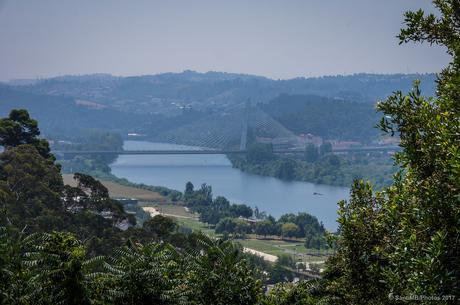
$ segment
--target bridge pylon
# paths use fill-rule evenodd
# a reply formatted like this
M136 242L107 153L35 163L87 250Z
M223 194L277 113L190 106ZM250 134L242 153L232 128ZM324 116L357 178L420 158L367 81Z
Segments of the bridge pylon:
M249 120L250 104L250 99L248 99L245 104L245 109L243 113L242 127L240 143L240 151L245 151L247 147L247 143L248 125Z

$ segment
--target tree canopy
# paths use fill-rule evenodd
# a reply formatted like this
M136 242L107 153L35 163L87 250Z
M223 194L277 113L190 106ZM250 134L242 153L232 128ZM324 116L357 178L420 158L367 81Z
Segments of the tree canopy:
M435 0L434 4L440 11L440 15L426 14L422 10L405 13L405 26L399 37L402 44L410 41L434 43L445 46L452 57L452 62L439 76L437 98L423 98L418 81L414 85L413 90L406 95L399 91L377 106L384 114L379 126L383 131L400 137L403 151L396 154L395 159L401 166L401 171L396 175L394 184L381 192L374 193L369 184L360 181L354 184L349 202L342 202L340 206L338 248L337 254L330 260L326 277L330 287L336 287L335 293L342 303L365 304L378 304L391 302L391 297L408 297L412 295L430 296L441 303L457 302L460 295L460 231L459 227L460 213L458 202L460 187L460 125L459 88L460 70L458 53L460 49L460 6L457 0Z
M54 156L50 155L49 143L44 139L39 139L40 132L37 121L31 118L30 117L26 109L13 109L7 118L0 119L0 145L6 148L13 147L23 144L29 144L34 145L39 153L46 158L54 158Z

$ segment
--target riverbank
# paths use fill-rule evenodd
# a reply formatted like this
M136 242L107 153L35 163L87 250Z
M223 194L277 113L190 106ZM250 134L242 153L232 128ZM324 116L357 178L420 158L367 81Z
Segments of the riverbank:
M287 181L296 181L335 186L349 187L355 179L362 179L371 181L376 189L380 189L391 184L393 175L397 170L389 156L383 155L351 157L347 156L340 156L331 154L313 162L306 162L299 158L287 157L277 157L261 162L250 161L250 159L242 155L227 155L233 167L244 172L256 175L272 177Z

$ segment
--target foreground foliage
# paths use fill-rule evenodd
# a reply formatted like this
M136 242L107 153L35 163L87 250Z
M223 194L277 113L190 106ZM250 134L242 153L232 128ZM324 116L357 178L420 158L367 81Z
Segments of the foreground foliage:
M401 42L426 42L444 45L453 57L452 63L441 73L438 85L438 97L426 99L422 96L417 82L408 96L398 92L377 106L385 115L380 124L380 128L391 135L398 134L401 140L402 152L396 155L396 160L403 169L396 175L394 184L382 192L374 193L367 183L355 183L350 201L341 203L339 220L341 233L338 239L338 252L329 262L326 274L327 289L332 292L339 303L364 304L386 304L402 298L414 302L416 298L426 298L425 303L455 303L460 299L460 146L460 65L459 53L460 47L460 3L454 0L435 0L434 3L441 13L441 17L419 11L406 13L406 28L402 30L400 36Z
M256 304L261 296L261 282L257 280L238 249L229 241L214 241L203 235L197 237L197 248L193 250L177 249L167 243L152 243L144 245L131 243L121 248L115 249L113 254L107 257L95 257L87 259L86 247L72 235L64 232L38 233L27 235L11 228L0 227L0 287L1 291L0 304L223 304Z

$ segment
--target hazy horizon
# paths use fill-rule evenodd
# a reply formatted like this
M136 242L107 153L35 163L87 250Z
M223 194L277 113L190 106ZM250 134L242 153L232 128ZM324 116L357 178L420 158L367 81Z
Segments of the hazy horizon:
M99 72L92 73L72 74L51 75L46 77L24 78L16 78L5 80L0 80L0 82L4 82L6 83L10 82L19 81L49 79L64 77L77 77L94 76L101 75L99 76L121 77L119 78L128 77L135 77L152 76L172 73L175 74L180 74L188 72L200 73L201 74L212 73L235 74L257 77L262 77L271 80L285 80L287 81L302 78L308 79L309 78L322 78L344 76L363 75L399 75L397 74L406 75L418 75L436 74L439 72L416 72L406 73L402 72L388 73L378 73L358 72L346 74L330 74L326 75L310 76L296 76L289 78L273 78L268 76L244 73L221 71L215 71L211 70L207 71L184 70L182 71L174 72L170 71L155 73L147 74L117 75L109 73Z
M177 1L106 1L58 1L54 0L30 1L22 0L16 1L0 0L0 81L102 73L118 76L148 75L189 70L200 72L218 71L262 76L273 79L285 79L367 73L375 74L412 73L437 73L449 60L442 48L425 45L399 45L396 36L402 25L404 10L421 8L432 11L431 1L389 0L384 3L365 0L351 0L347 2L336 0L325 2L295 0L288 2L270 0L248 2L240 0L230 2L203 0L191 2Z

